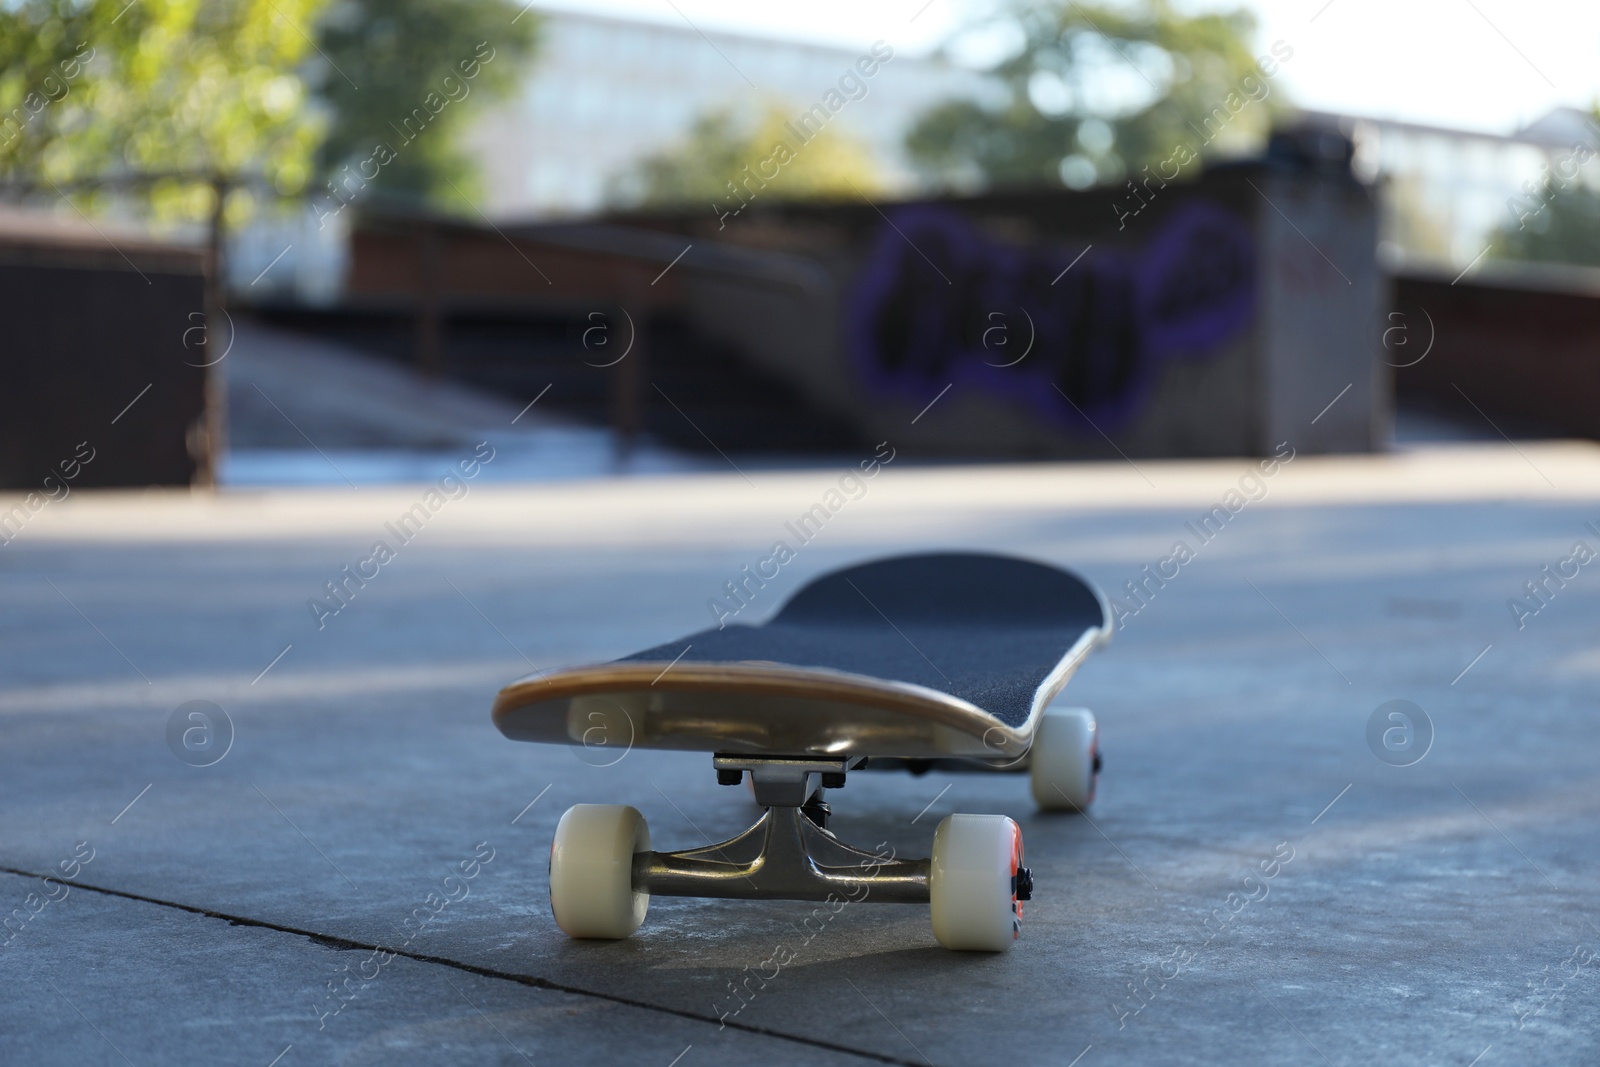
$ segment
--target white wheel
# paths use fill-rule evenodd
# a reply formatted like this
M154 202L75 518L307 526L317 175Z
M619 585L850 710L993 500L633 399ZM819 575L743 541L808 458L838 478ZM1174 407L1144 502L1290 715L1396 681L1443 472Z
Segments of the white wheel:
M932 923L935 936L944 947L957 950L1002 951L1009 949L1019 934L1022 909L1018 894L1021 870L1021 900L1031 895L1031 878L1021 865L1023 856L1021 830L1009 817L994 815L953 814L940 823L934 836L929 882Z
M650 850L649 830L643 816L632 806L581 804L569 808L559 821L551 848L549 878L551 907L558 926L571 937L617 939L628 937L643 921L648 907L649 893L636 890L632 883L633 854Z
M1087 810L1093 801L1100 764L1097 723L1092 713L1084 708L1051 708L1045 710L1036 729L1030 755L1032 795L1041 810Z

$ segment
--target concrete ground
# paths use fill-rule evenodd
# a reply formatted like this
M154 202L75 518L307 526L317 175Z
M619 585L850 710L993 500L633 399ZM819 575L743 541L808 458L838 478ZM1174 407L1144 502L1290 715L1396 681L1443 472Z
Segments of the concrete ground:
M569 942L548 917L545 859L556 818L576 801L632 803L647 815L657 847L686 847L739 830L755 815L745 791L717 787L705 755L524 746L499 737L487 714L496 687L535 668L613 657L708 625L707 602L839 481L842 471L692 474L518 487L471 482L403 546L386 530L427 488L87 493L45 506L0 553L0 891L4 896L0 1061L11 1063L566 1063L1229 1064L1592 1064L1600 1060L1600 724L1596 718L1600 564L1570 564L1577 541L1600 550L1600 448L1518 443L1349 459L1300 458L1257 480L1245 461L939 469L892 463L841 509L740 617L762 619L807 579L846 562L908 549L970 546L1073 564L1114 594L1187 541L1195 556L1149 595L1067 691L1099 713L1108 765L1091 815L1035 815L1022 778L856 774L834 797L835 827L847 840L924 855L935 823L950 811L1007 812L1020 821L1039 886L1016 950L1000 956L947 953L932 938L926 907L860 904L821 922L804 903L657 899L637 936L617 944ZM397 554L321 629L307 603L382 538ZM1188 527L1240 485L1252 499L1204 544ZM1548 567L1568 573L1516 617L1507 605ZM780 947L796 957L774 977L751 979Z

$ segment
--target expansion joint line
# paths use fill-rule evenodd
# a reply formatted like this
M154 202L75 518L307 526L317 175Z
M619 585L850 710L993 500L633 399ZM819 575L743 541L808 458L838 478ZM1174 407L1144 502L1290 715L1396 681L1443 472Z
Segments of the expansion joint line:
M755 1035L806 1045L871 1061L903 1067L924 1067L920 1063L833 1042L794 1034L693 1011L668 1007L628 997L553 981L535 976L498 970L438 956L373 944L278 923L247 917L72 880L71 888L181 911L223 921L235 926L252 927L303 937L323 947L339 950L382 952L417 962L442 966L483 977L516 983L527 987L602 1000L648 1011L738 1030ZM0 865L0 873L41 880L45 874Z

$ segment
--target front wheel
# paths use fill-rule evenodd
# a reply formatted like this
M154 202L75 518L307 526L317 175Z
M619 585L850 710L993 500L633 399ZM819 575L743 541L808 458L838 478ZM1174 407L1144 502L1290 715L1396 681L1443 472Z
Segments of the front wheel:
M1050 708L1044 712L1036 728L1030 753L1031 791L1038 807L1046 811L1085 811L1092 804L1101 763L1098 742L1098 729L1094 715L1086 708Z
M650 834L642 814L632 806L581 804L568 808L558 823L550 854L549 887L552 911L559 927L572 938L619 939L629 937L641 924L648 908L649 894L633 887L632 864L635 853L650 851Z
M998 952L1009 949L1020 933L1022 902L1031 896L1032 874L1022 865L1023 851L1020 827L1010 818L998 815L953 814L940 822L934 837L929 880L932 925L936 939L948 949Z

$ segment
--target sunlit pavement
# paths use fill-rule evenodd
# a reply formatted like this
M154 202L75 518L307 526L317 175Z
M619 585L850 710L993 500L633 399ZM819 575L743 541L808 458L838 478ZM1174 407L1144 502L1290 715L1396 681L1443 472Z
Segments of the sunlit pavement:
M937 469L903 464L778 473L679 474L518 487L459 477L370 490L78 493L33 512L0 550L0 827L7 1002L0 1060L160 1063L618 1062L668 1064L849 1061L957 1063L1589 1063L1600 1057L1600 850L1599 563L1578 563L1577 542L1600 553L1600 448L1520 443L1281 463L1269 474L1250 461ZM829 798L845 839L925 855L936 822L951 811L1004 812L1020 819L1038 886L1017 948L1004 956L949 954L934 942L925 907L860 903L819 921L807 903L656 899L638 935L623 943L570 943L550 921L544 875L555 819L575 802L633 803L647 816L657 848L685 847L740 830L755 814L745 790L718 788L704 755L528 746L503 740L487 716L496 687L533 670L619 655L710 625L708 602L781 539L797 554L738 617L759 622L810 576L870 556L933 546L1009 551L1075 566L1126 603L1121 629L1067 691L1100 715L1107 769L1091 816L1037 816L1022 777L858 774ZM834 514L808 544L784 526L820 502ZM371 575L332 613L325 588L348 568ZM1142 603L1123 591L1151 568Z

